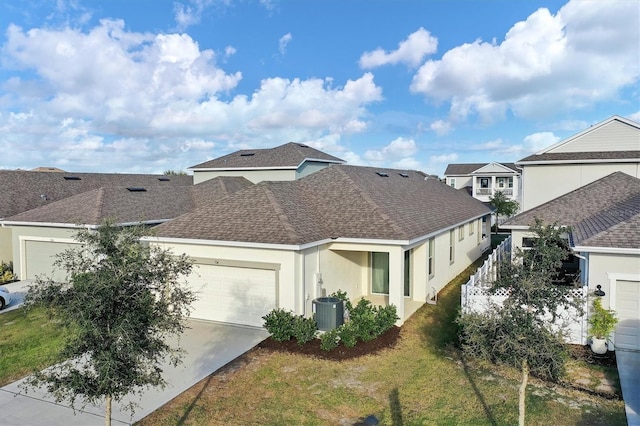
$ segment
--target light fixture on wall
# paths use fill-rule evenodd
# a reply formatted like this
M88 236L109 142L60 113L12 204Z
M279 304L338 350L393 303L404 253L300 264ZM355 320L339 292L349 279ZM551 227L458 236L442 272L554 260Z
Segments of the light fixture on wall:
M594 293L595 296L599 296L600 297L605 296L605 292L600 288L602 287L601 285L597 285L595 290Z

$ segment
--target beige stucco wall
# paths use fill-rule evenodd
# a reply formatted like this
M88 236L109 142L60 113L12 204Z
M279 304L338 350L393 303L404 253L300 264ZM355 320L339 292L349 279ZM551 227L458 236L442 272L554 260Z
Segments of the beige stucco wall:
M220 176L240 177L244 177L253 183L258 183L262 181L290 181L296 179L296 170L290 169L292 170L254 170L204 171L194 171L193 175L194 185Z
M76 229L68 228L43 227L29 226L12 226L8 228L12 231L12 246L14 266L14 272L18 273L19 277L24 277L26 272L22 257L24 252L25 240L33 240L57 242L73 242Z
M605 295L602 300L603 306L607 308L611 306L611 301L610 297L612 293L610 286L610 276L613 274L636 275L640 275L640 255L636 254L616 254L594 253L587 253L589 267L588 278L588 282L590 293L596 290L596 285L601 285Z
M276 268L277 292L276 296L278 307L292 311L298 314L302 314L301 297L302 291L300 286L302 258L296 251L237 247L214 246L194 244L162 243L152 242L163 248L169 249L176 254L186 254L194 259L202 258L223 264L249 267L253 264L268 264Z
M296 180L306 176L323 169L331 165L332 163L319 162L309 161L305 161L296 172Z
M640 178L640 163L601 163L599 164L574 164L552 165L524 165L522 175L522 210L528 210L583 186L617 171L623 172L632 176Z
M10 228L0 227L0 261L7 263L13 261L12 240L12 233Z

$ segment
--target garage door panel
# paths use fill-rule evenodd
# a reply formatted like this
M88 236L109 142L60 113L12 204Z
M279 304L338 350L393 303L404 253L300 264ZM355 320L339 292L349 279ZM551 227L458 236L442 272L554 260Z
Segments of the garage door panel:
M616 303L615 308L619 321L616 327L615 334L615 344L617 348L624 349L640 350L640 282L620 280L616 282Z
M188 279L190 287L195 291L198 299L193 305L194 309L190 317L195 318L261 327L263 323L262 317L276 307L275 299L276 289L275 271L269 270L215 265L200 265L195 268L193 273Z
M49 241L26 240L24 243L24 258L21 260L24 262L26 274L25 279L35 279L37 276L50 277L58 281L62 281L66 279L66 271L60 269L54 266L57 255L62 253L69 248L77 247L78 243L68 243Z

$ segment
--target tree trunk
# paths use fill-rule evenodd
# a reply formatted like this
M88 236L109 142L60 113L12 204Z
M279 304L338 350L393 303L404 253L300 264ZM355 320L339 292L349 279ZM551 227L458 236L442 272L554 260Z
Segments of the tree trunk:
M111 421L112 403L112 399L111 395L107 395L106 398L105 420L105 426L111 426Z
M525 426L525 409L526 389L528 381L529 371L528 361L525 359L522 363L522 381L519 390L519 426Z

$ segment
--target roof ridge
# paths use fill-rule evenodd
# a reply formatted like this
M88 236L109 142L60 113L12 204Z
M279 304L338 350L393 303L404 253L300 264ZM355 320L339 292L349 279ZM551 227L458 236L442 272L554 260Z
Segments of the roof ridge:
M392 220L372 198L358 185L356 181L351 178L348 173L346 173L342 167L339 166L335 168L346 177L353 185L353 186L363 198L367 202L380 217L391 226L394 231L404 234L406 232Z
M105 207L105 188L103 187L99 187L101 188L97 188L97 197L96 208L94 211L94 215L93 219L96 223L102 215L104 207Z
M265 195L271 204L276 214L280 220L283 226L289 235L293 240L300 240L300 237L295 230L293 226L290 222L288 217L272 191L268 186L274 183L266 183L262 185L262 189Z

